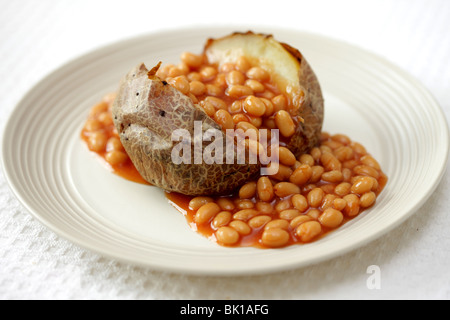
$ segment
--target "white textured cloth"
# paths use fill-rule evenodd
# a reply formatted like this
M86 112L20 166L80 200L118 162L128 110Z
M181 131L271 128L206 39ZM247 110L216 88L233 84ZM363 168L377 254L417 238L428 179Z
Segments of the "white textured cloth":
M56 235L34 219L12 194L1 172L0 175L0 299L363 299L450 299L450 279L448 272L450 265L450 196L450 173L448 169L442 181L432 196L412 217L391 232L363 247L339 257L311 266L280 273L247 277L203 277L164 273L116 261L78 247ZM5 119L26 92L44 76L71 59L103 45L135 35L170 28L180 28L194 24L202 26L240 24L269 25L308 31L333 37L359 46L382 56L406 70L421 81L438 100L448 121L450 112L450 1L443 0L341 1L314 0L274 1L165 1L29 0L8 1L0 0L0 124L3 131ZM372 265L379 266L381 287L371 288L368 267Z

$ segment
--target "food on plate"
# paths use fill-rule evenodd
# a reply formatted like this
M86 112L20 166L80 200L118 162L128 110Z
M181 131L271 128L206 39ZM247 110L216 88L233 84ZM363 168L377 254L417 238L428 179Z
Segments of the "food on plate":
M254 130L257 135L260 129L279 129L281 141L294 155L298 155L316 145L319 139L323 120L323 98L317 79L309 65L299 52L286 44L279 43L271 36L249 33L236 33L220 39L207 41L202 55L183 53L179 67L168 65L160 69L159 64L149 71L144 64L140 64L130 71L121 82L112 110L113 119L123 145L129 156L144 179L150 183L166 190L191 195L216 195L230 192L258 173L262 162L253 163L247 159L243 164L237 162L238 152L236 144L231 155L224 151L221 158L209 163L200 157L200 164L195 159L196 139L190 139L188 160L181 165L172 159L174 149L179 144L173 141L173 134L176 129L185 129L188 136L194 136L195 130L194 122L200 121L202 136L211 129L221 130L222 141L226 141L226 129ZM200 147L203 151L210 143L204 140ZM249 139L247 144L258 146L258 141Z
M114 172L130 180L153 185L164 189L169 202L185 216L192 229L221 245L230 247L249 246L264 248L278 248L317 240L374 205L387 180L377 160L359 143L342 134L332 134L322 131L323 113L323 97L319 83L312 69L298 50L277 41L271 36L249 32L232 34L218 39L208 39L201 54L182 52L179 64L157 64L149 70L143 63L138 64L121 80L117 93L105 96L101 102L93 107L82 131L82 136L90 150L102 156ZM219 146L225 147L225 152L221 153Z

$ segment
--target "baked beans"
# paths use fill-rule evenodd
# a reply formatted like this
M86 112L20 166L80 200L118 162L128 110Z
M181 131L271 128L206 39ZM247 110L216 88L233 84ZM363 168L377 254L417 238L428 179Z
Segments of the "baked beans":
M287 160L291 165L280 164L280 172L273 176L262 176L243 185L236 193L223 197L212 197L222 211L206 225L197 224L197 230L203 234L216 239L219 244L226 246L253 246L261 248L277 248L290 245L308 243L318 239L346 223L374 204L378 195L386 185L387 178L380 169L376 169L379 165L360 144L354 143L345 135L331 135L323 133L320 146L294 160ZM168 192L167 197L178 206L183 208L183 202L193 198ZM353 161L357 164L352 168L363 168L358 170L344 168L342 161ZM187 209L187 217L194 217L197 210ZM346 156L342 156L342 147L349 147L351 151L345 151ZM203 203L209 201L208 197L195 197L201 199ZM237 233L232 232L221 227L229 227ZM377 174L373 173L371 169L376 170Z

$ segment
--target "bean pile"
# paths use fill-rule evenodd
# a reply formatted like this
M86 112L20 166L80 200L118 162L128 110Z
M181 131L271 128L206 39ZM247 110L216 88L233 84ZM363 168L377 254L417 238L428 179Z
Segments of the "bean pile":
M188 199L169 194L168 198L186 210L188 218L201 233L208 236L214 236L218 243L228 246L282 247L290 244L311 242L360 214L364 210L372 206L387 180L378 163L361 144L351 141L346 135L322 133L321 144L297 159L287 149L280 153L280 171L272 176L262 176L245 184L232 195L221 197L196 197Z

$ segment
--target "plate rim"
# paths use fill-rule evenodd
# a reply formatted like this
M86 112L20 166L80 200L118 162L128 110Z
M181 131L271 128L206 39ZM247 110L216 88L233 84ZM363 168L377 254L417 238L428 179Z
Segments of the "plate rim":
M121 46L154 36L161 36L175 32L180 28L168 28L124 38L89 50L82 54L66 61L49 72L29 88L18 102L11 110L3 123L3 127L0 136L2 145L0 162L4 176L8 186L14 195L29 213L48 229L74 244L89 250L116 260L148 267L156 270L187 274L210 275L245 275L259 273L276 272L318 263L349 252L364 246L385 234L398 226L410 217L427 201L444 177L449 154L449 127L443 110L438 101L426 87L416 78L384 57L349 42L324 35L306 31L267 26L260 26L236 25L231 28L252 29L271 29L274 33L283 31L334 42L364 53L373 57L394 71L409 82L421 89L423 94L426 94L428 99L433 102L434 111L439 113L444 125L446 147L439 171L434 182L434 187L429 189L427 194L423 196L409 212L384 229L383 232L374 234L357 243L348 246L335 253L320 256L305 263L298 264L294 263L266 270L262 267L260 270L232 271L226 272L222 270L218 272L212 270L208 273L203 270L186 270L181 267L158 266L147 262L132 260L100 250L87 242L65 232L50 222L33 209L19 191L5 165L5 150L6 140L8 136L6 132L19 109L26 99L40 88L46 82L59 73L89 56L110 50L117 46ZM213 27L215 32L221 30L225 32L230 26L217 25ZM183 31L189 30L193 31L201 29L201 25L186 27Z

